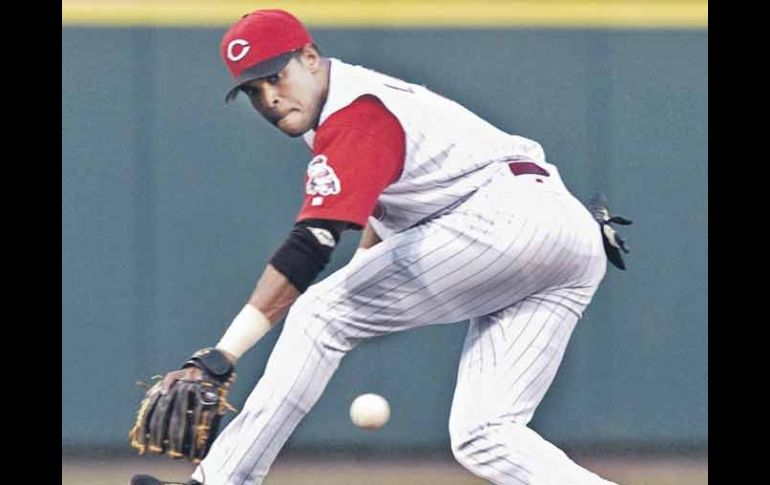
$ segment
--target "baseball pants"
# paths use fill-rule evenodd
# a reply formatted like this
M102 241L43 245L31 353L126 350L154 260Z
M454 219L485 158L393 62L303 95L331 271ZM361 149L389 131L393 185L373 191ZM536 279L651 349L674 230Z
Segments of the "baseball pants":
M220 434L192 477L209 485L241 485L261 483L284 443L321 395L344 356L364 340L426 325L471 320L460 361L449 425L452 449L456 459L472 473L498 484L611 484L582 467L526 426L555 376L572 331L605 274L606 260L598 227L590 213L556 180L535 184L531 176L515 176L505 169L454 210L387 238L330 276L309 288L292 306L262 376L240 412Z

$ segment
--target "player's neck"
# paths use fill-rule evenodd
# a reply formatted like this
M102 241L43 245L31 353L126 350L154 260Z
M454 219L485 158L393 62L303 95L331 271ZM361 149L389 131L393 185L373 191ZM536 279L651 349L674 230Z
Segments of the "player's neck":
M317 117L314 124L313 129L317 129L321 114L326 103L330 81L330 75L331 63L330 59L322 57L320 61L320 68L318 72L319 79L322 87L321 96Z

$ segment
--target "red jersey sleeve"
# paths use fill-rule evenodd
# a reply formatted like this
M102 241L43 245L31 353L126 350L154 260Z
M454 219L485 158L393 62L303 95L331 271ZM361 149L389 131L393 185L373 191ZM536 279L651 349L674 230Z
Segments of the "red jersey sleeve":
M326 219L350 222L364 227L377 202L380 193L389 185L399 178L404 165L405 147L405 136L399 121L375 96L362 96L346 107L333 114L320 126L315 135L312 159L309 164L305 181L305 196L296 222L308 219Z

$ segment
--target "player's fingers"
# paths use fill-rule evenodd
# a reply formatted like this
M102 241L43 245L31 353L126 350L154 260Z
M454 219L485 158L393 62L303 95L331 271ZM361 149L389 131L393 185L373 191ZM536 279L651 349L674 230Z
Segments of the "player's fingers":
M173 372L169 373L167 373L164 377L161 383L161 394L166 394L170 388L176 380L176 379Z
M195 418L191 409L194 405L195 401L194 397L195 393L195 389L194 384L187 382L179 383L175 393L176 398L170 420L168 430L168 455L172 458L181 458L185 456L189 453L189 446L194 437L195 430L193 425L195 424Z
M148 435L147 439L148 443L147 450L153 453L161 454L165 453L167 445L167 432L169 424L171 406L173 405L176 395L175 392L157 397L152 414L149 418L148 431Z
M151 421L161 396L157 383L146 394L138 413L136 423L129 433L129 437L134 448L138 449L140 454L144 454L146 452L152 430L151 429Z
M176 381L184 377L185 373L184 370L177 370L167 373L163 378L161 386L161 393L166 394Z
M628 219L621 216L614 216L609 218L607 222L610 223L616 223L622 225L631 225L632 221Z
M194 380L202 378L202 370L195 367L189 367L187 368L178 370L167 373L162 382L161 389L162 395L169 391L172 386L179 380Z

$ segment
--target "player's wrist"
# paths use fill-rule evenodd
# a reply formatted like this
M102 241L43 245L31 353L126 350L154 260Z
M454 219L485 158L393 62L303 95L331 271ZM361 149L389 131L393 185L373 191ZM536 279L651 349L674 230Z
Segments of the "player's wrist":
M234 319L223 336L217 344L215 348L220 351L229 359L231 363L235 363L243 354L257 343L272 327L271 323L267 316L253 305L247 303Z
M224 349L219 348L218 350L229 360L231 364L235 364L235 363L238 359L238 357L230 352Z
M190 367L195 367L202 370L209 375L223 382L229 378L233 374L234 368L233 363L224 352L215 348L205 348L197 351L182 365L182 370Z

